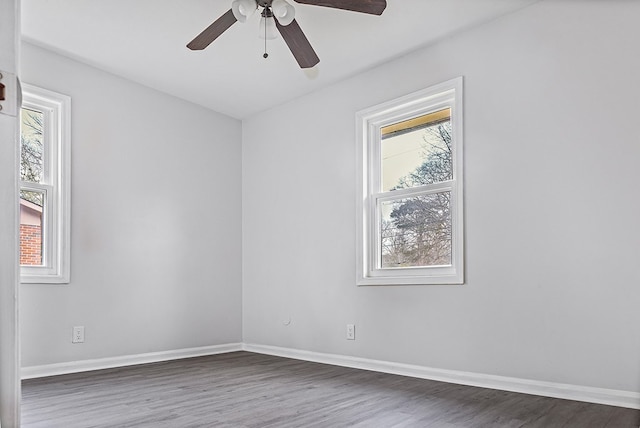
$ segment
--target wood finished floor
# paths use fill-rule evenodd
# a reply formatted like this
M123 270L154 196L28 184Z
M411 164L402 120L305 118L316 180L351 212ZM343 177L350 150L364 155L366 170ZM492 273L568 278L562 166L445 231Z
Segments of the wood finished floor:
M444 428L477 427L574 427L578 428L597 427L619 428L636 427L640 424L640 411L629 409L478 388L300 361L245 352L227 354L23 381L22 419L24 428L151 427L155 428L212 427L228 428L261 427L293 428L338 427L431 427Z

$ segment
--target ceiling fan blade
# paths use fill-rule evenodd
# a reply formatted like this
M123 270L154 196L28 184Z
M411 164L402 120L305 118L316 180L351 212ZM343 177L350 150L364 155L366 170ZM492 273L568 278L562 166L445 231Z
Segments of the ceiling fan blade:
M282 36L299 65L303 69L312 67L319 63L320 60L306 37L295 19L287 26L280 25L276 18L275 21L278 30Z
M371 14L377 15L381 15L387 6L386 0L293 0L299 3L304 4L321 6L346 10Z
M233 13L232 9L230 9L192 40L187 46L190 50L201 50L205 48L217 38L232 25L237 21L237 20Z

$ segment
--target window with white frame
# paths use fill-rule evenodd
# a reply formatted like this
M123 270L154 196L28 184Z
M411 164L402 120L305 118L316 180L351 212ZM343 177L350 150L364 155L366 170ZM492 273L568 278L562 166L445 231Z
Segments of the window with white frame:
M70 220L70 97L33 86L24 84L22 107L20 113L20 248L21 283L68 283L70 268L69 226Z
M464 283L463 179L462 76L449 81L357 113L357 137L359 166L358 179L358 228L357 285L445 284L460 284Z

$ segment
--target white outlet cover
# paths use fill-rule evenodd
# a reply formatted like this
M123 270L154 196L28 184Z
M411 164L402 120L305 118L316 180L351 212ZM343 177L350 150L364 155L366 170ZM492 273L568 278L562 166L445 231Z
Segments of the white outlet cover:
M347 324L347 329L346 336L347 340L355 340L355 325L353 324Z
M73 327L72 338L72 343L83 343L84 341L85 332L83 326L75 326L77 327Z

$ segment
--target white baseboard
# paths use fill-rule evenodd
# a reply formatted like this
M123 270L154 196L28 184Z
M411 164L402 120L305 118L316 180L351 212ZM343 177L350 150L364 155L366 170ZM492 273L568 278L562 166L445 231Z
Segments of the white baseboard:
M106 358L87 360L69 362L36 366L22 367L21 372L21 378L26 379L89 371L120 367L187 358L232 352L242 350L242 343L227 344L175 350Z
M434 368L333 354L322 353L263 345L240 343L227 344L124 356L78 361L37 366L23 367L21 371L22 379L27 379L142 364L240 351L245 351L340 366L452 383L473 386L565 399L637 409L640 409L640 393L541 381Z
M380 372L445 382L535 395L636 409L640 409L640 393L541 381L434 368L331 354L327 354L301 350L245 343L242 348L246 351L334 365Z

